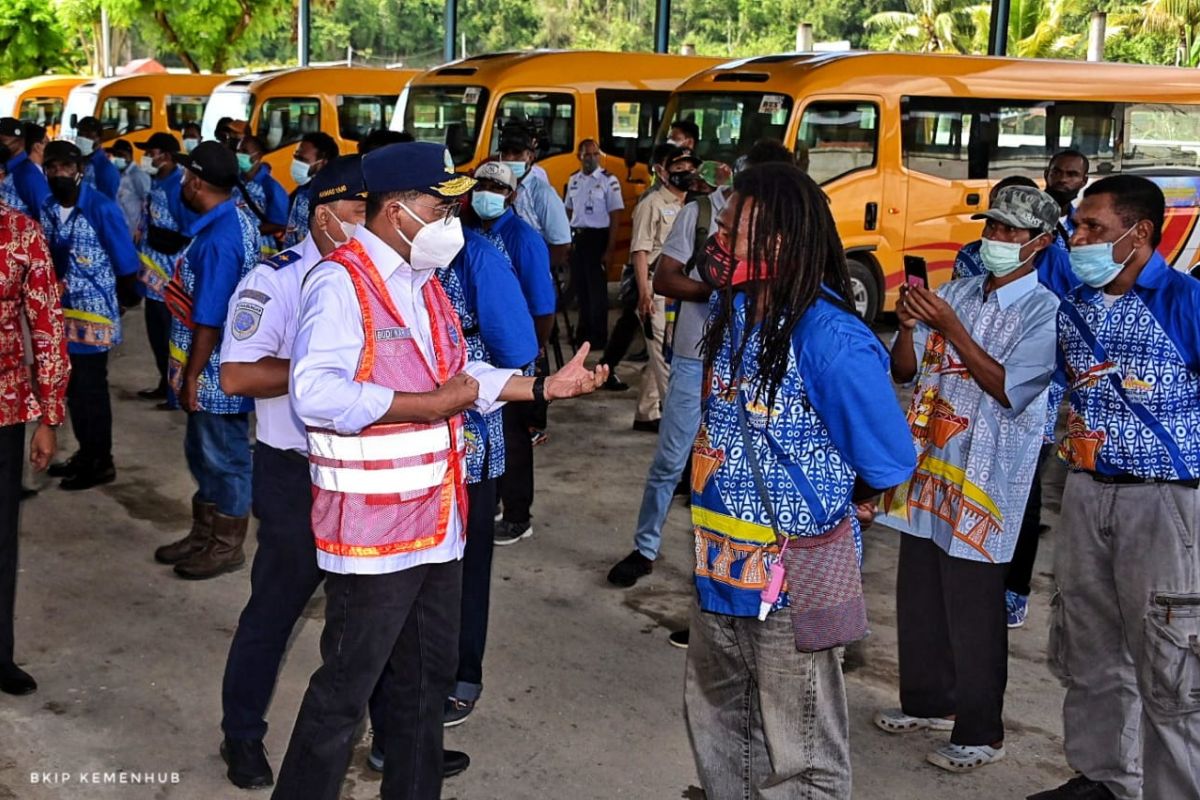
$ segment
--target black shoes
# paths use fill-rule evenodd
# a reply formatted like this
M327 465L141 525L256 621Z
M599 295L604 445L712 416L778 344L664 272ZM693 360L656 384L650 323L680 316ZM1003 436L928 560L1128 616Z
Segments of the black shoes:
M12 695L19 696L31 694L37 690L36 681L28 674L14 664L0 664L0 692Z
M465 752L450 750L443 750L443 778L449 778L461 774L470 766L470 758ZM381 774L384 770L385 762L385 755L377 744L373 744L367 762L370 769Z
M515 523L503 519L495 523L494 540L494 546L506 546L514 544L533 535L531 520L523 523Z
M445 728L454 727L463 723L471 714L475 706L475 701L471 700L463 700L455 697L451 697L445 702L443 724Z
M261 740L238 740L225 738L220 747L220 754L228 767L227 776L231 783L242 789L261 789L274 785L273 771L267 759L265 748Z
M70 477L80 471L83 465L83 460L78 452L65 461L57 462L50 464L47 470L47 476L54 478L65 478Z
M168 395L166 386L161 385L152 389L141 390L137 392L137 398L145 400L166 400Z
M632 426L632 430L639 432L658 433L660 426L660 420L637 420L635 419Z
M60 482L60 488L67 491L81 491L113 482L116 477L115 468L111 460L106 462L93 462L82 464ZM71 461L77 461L77 457Z
M1115 796L1104 784L1090 780L1084 776L1078 775L1060 787L1030 795L1026 800L1115 800Z
M645 557L639 551L635 550L611 568L607 576L608 583L624 588L632 587L640 578L650 574L653 569L653 561Z
M601 387L603 390L612 391L625 391L629 389L629 385L616 377L615 372L610 372L609 376Z

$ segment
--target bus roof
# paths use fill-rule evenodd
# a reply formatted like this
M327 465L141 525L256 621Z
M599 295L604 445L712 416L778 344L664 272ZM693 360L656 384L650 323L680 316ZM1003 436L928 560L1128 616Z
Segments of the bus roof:
M625 81L630 87L654 90L671 90L685 77L721 63L727 59L635 52L530 50L487 54L461 59L429 70L413 79L413 85L432 85L493 84L500 83L539 85L570 85L585 89L591 83L612 86L614 79Z
M0 89L9 90L21 93L31 90L42 88L71 87L87 81L87 77L70 75L43 75L13 81L4 85Z
M929 96L963 96L960 81L970 78L969 96L1005 99L1122 100L1200 102L1200 86L1194 70L1184 68L1097 62L958 55L863 52L836 52L832 53L786 53L730 61L697 74L679 86L679 92L714 91L789 91L845 93L914 94Z
M102 78L93 78L79 84L77 88L86 91L98 91L109 89L119 92L135 92L144 87L167 85L170 89L182 92L199 92L207 94L216 86L226 80L227 76L223 74L194 74L156 73Z
M267 89L278 91L314 91L313 78L332 80L334 87L343 87L357 91L387 91L394 89L397 95L412 77L420 73L417 69L388 69L368 67L324 66L320 67L297 67L245 75L224 81L215 91L243 90L255 94ZM321 88L319 94L341 93ZM341 81L353 81L348 84Z

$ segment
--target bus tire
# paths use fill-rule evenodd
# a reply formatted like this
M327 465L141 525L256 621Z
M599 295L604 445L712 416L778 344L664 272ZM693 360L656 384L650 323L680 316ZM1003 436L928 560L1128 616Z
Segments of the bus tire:
M851 283L852 297L850 298L857 311L868 324L872 324L879 312L881 299L881 293L878 279L872 266L864 263L859 259L852 257L847 260Z

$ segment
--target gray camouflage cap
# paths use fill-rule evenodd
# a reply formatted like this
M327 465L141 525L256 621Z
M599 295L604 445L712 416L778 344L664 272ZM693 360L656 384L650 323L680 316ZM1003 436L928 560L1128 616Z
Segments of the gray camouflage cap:
M988 219L1016 228L1036 230L1049 234L1054 231L1061 215L1061 208L1058 202L1041 190L1026 186L1010 186L1001 190L997 195L994 203L988 211L972 215L973 220Z

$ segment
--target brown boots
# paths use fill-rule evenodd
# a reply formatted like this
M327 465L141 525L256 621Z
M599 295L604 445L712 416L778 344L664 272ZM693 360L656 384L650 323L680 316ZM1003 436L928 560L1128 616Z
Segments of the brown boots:
M193 499L193 523L190 532L183 538L175 542L157 548L154 554L155 560L162 564L174 565L205 549L211 539L213 519L217 505Z
M215 511L212 518L211 537L206 547L175 566L174 572L182 578L198 580L211 578L241 568L245 562L243 543L247 533L248 517L231 517Z
M214 504L193 500L193 525L188 535L176 542L157 548L154 555L157 562L175 565L175 572L181 577L189 579L207 579L240 568L245 562L243 546L248 524L248 517L235 518L218 513Z

